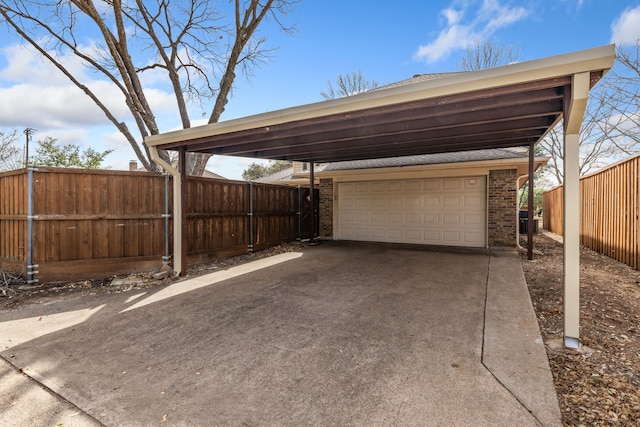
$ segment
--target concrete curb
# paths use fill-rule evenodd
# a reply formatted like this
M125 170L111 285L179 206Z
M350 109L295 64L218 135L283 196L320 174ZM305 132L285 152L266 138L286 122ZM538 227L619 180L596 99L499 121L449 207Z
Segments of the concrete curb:
M483 354L482 361L484 365L507 390L544 426L562 426L559 406L547 355L521 266L517 250L509 251L492 252L489 267Z

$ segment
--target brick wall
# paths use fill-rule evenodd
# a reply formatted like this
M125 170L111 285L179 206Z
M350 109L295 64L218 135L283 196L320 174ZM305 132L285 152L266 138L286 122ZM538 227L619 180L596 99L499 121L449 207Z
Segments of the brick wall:
M332 237L333 231L333 179L320 179L319 187L320 199L319 213L320 227L319 233L320 237Z
M503 170L491 170L489 173L488 196L488 241L489 247L496 246L515 246L517 233L517 194L516 173L516 169L507 169Z

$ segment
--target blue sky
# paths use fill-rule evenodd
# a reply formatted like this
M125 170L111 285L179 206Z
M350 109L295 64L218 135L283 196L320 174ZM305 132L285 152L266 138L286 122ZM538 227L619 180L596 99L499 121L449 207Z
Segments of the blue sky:
M275 47L271 61L256 69L249 83L239 73L233 93L222 120L235 118L323 100L319 93L340 74L361 70L366 78L384 84L405 79L419 73L454 71L468 43L476 39L490 39L498 43L517 46L520 52L520 62L613 43L629 43L640 34L640 0L530 0L524 1L490 0L410 1L352 0L348 1L302 0L285 20L296 25L296 34L286 35L271 26L264 27L269 47ZM53 136L62 142L117 150L106 159L112 169L127 169L129 159L135 158L132 150L94 107L58 73L36 58L4 33L0 37L0 129L22 129L29 127L39 130L35 137ZM173 113L170 98L163 88L149 84L163 130L173 130L180 124ZM216 157L210 161L209 169L229 178L240 178L242 171L252 160ZM108 97L109 88L95 80L93 85Z

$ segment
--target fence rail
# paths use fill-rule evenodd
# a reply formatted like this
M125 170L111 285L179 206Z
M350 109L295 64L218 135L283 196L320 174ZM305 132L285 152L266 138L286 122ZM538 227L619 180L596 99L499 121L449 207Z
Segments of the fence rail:
M158 267L171 256L172 245L168 245L172 238L172 184L170 176L140 172L43 168L0 173L0 268L10 271L19 271L41 281L74 280L149 270ZM306 237L310 227L299 223L301 210L308 209L298 188L195 177L188 177L186 194L187 248L188 261L192 263L207 259L239 254Z
M617 163L597 172L581 178L580 183L581 210L580 231L581 244L589 248L626 264L636 269L640 268L639 232L640 186L640 157L636 156ZM563 187L558 187L543 194L544 228L558 234L563 234Z

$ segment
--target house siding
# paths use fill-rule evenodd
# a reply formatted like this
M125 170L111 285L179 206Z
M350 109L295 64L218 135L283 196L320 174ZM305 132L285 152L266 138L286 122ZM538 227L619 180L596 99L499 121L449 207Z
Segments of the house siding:
M505 169L503 170L492 170L489 172L488 195L488 243L489 247L498 246L515 246L517 233L517 173L516 169Z
M320 179L319 186L320 199L319 203L320 217L320 229L319 231L320 237L333 238L333 201L334 197L333 192L333 179Z

